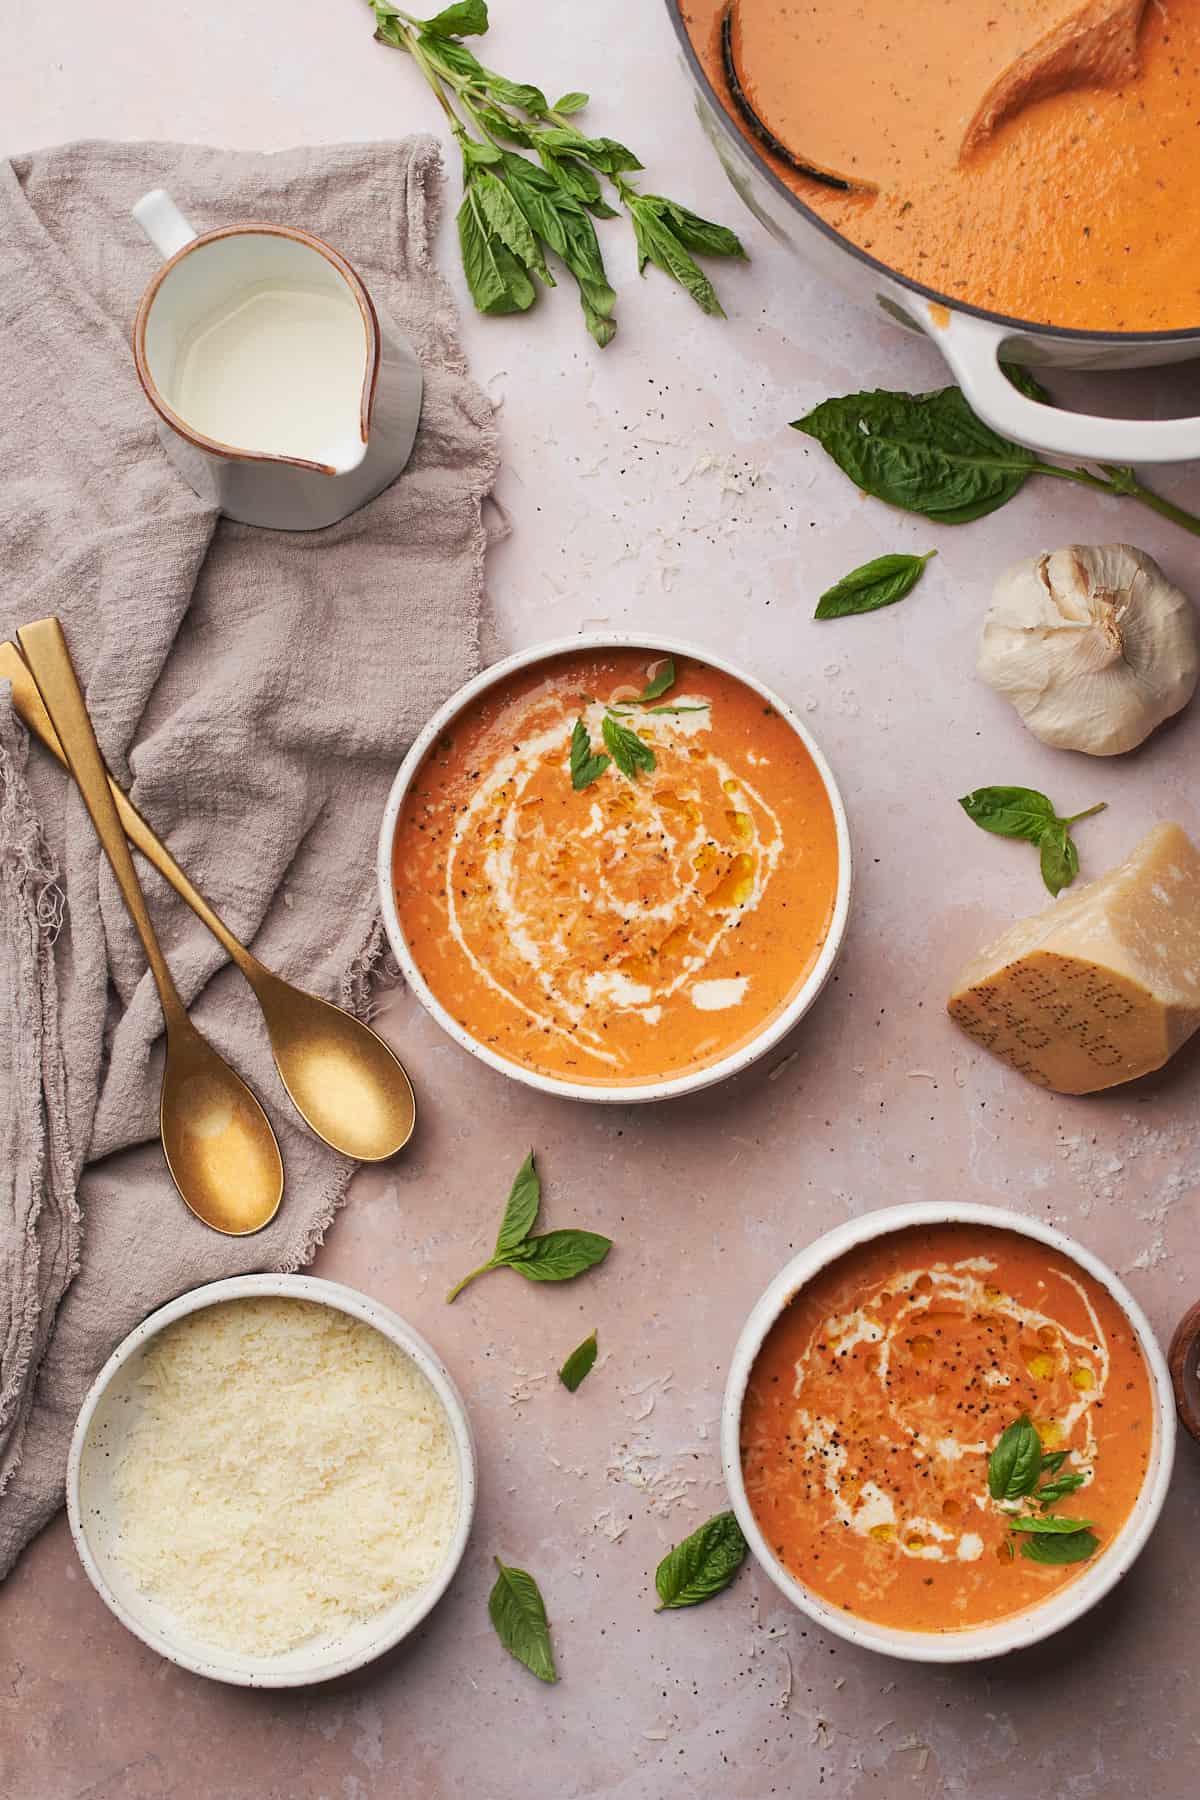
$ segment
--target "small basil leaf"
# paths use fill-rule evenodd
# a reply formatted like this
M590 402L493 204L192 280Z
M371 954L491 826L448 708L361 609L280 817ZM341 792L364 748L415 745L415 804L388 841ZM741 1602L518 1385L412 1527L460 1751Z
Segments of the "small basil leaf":
M645 685L639 697L640 702L652 701L659 698L673 686L676 679L676 672L673 658L667 657L652 678Z
M619 770L631 780L637 780L641 772L651 770L657 765L653 750L636 733L607 712L602 722L602 733L606 746Z
M435 65L439 63L452 72L469 79L483 81L484 71L478 61L468 49L454 38L444 37L426 30L421 33L419 40L422 48Z
M1043 1508L1079 1489L1084 1484L1086 1477L1078 1472L1059 1476L1056 1480L1044 1484L1036 1491L1034 1498ZM1046 1467L1045 1461L1043 1465L1043 1473Z
M665 205L654 198L637 196L629 200L638 254L639 273L644 273L647 263L653 263L688 292L704 313L724 317L724 312L713 286L674 231L665 212Z
M1042 1466L1042 1475L1055 1474L1067 1459L1068 1452L1065 1448L1043 1455Z
M719 224L706 220L673 200L663 200L675 234L687 248L697 254L727 257L748 260L744 247L733 231Z
M1040 864L1043 881L1052 895L1057 896L1062 889L1073 882L1079 871L1078 852L1065 823L1056 819L1047 827L1040 840Z
M594 1331L569 1354L558 1372L559 1379L570 1392L575 1392L594 1366L598 1351L598 1334Z
M1058 1536L1050 1534L1025 1536L1021 1542L1021 1554L1028 1559L1046 1566L1062 1566L1086 1560L1099 1548L1099 1541L1091 1530L1083 1530L1066 1536Z
M1040 1439L1028 1416L1024 1415L1006 1429L988 1459L988 1485L990 1497L999 1501L1021 1498L1032 1491L1040 1475L1042 1458Z
M570 754L570 768L573 788L577 791L584 790L603 774L612 760L606 755L592 753L589 734L584 720L581 716L576 722L572 735Z
M505 1257L526 1239L536 1220L540 1205L540 1182L535 1166L534 1153L531 1149L514 1178L497 1238L494 1255L498 1258Z
M541 1282L555 1282L573 1279L603 1261L611 1248L611 1240L599 1234L581 1230L563 1229L525 1240L506 1256L505 1263L529 1280Z
M552 1684L558 1680L545 1608L537 1583L526 1571L504 1565L497 1556L495 1560L499 1573L488 1599L489 1616L503 1646L541 1681Z
M436 37L451 37L467 35L481 35L487 32L489 24L487 0L456 0L430 19L416 21L425 31Z
M1045 833L1056 821L1055 809L1047 796L1034 790L1019 787L993 786L979 789L961 798L959 803L972 821L983 829L998 835L1039 843Z
M733 1513L728 1511L715 1516L668 1553L657 1566L655 1582L660 1604L656 1610L676 1609L702 1603L725 1589L733 1580L747 1553L747 1543Z
M548 109L545 94L538 88L530 84L516 83L491 72L487 78L488 91L492 99L502 105L515 106L527 112L537 115L544 114Z
M1089 1519L1078 1519L1050 1514L1015 1517L1010 1520L1010 1528L1014 1531L1027 1533L1053 1535L1068 1535L1086 1530L1096 1522Z
M869 612L895 603L907 596L919 580L927 562L937 551L932 551L921 556L895 553L874 559L854 570L821 595L813 617L822 620Z
M589 102L589 95L579 91L571 91L558 99L552 109L555 113L563 115L572 115L584 109Z

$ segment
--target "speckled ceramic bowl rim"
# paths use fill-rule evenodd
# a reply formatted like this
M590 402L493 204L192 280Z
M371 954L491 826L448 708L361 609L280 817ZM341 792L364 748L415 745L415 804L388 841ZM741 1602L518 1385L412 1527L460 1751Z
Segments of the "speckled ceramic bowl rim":
M1160 1514L1171 1476L1176 1441L1175 1400L1165 1359L1142 1309L1117 1276L1089 1250L1059 1230L1004 1208L964 1203L921 1202L878 1210L835 1227L798 1254L776 1276L754 1306L733 1352L723 1403L721 1427L722 1462L733 1508L754 1556L781 1592L821 1627L854 1644L900 1659L934 1663L964 1662L999 1656L1037 1643L1085 1614L1123 1577L1141 1551ZM742 1475L740 1448L741 1414L749 1376L765 1336L795 1294L821 1270L854 1247L907 1228L960 1222L1011 1230L1057 1250L1080 1265L1108 1291L1132 1324L1149 1371L1154 1407L1154 1437L1146 1480L1125 1525L1097 1562L1055 1594L1026 1611L994 1623L942 1635L888 1627L857 1618L825 1602L788 1573L769 1548L749 1506Z
M457 1387L436 1353L412 1327L386 1306L340 1283L291 1274L261 1274L228 1278L196 1288L155 1311L122 1341L103 1367L85 1398L76 1423L69 1455L66 1489L70 1528L85 1571L102 1599L126 1628L164 1658L199 1675L234 1685L263 1688L303 1686L332 1679L366 1665L413 1633L445 1593L462 1560L473 1522L477 1487L476 1454L467 1411ZM345 1655L332 1656L318 1646L309 1665L272 1671L269 1667L246 1670L226 1661L215 1646L209 1659L194 1657L121 1602L109 1586L92 1553L81 1511L80 1465L91 1422L107 1388L128 1360L169 1324L192 1313L228 1300L263 1296L293 1298L332 1307L374 1327L409 1356L429 1382L447 1414L458 1460L460 1492L458 1521L441 1569L392 1626L382 1612L379 1637Z
M405 978L427 1011L464 1050L503 1074L544 1092L595 1103L626 1104L656 1101L697 1091L733 1076L754 1063L782 1039L813 1006L833 970L845 936L852 887L852 858L848 821L836 780L821 750L794 710L773 690L718 653L676 637L655 632L612 632L592 632L543 642L497 662L467 683L436 712L407 753L390 791L381 826L377 862L379 896L387 937ZM574 1083L538 1072L498 1055L464 1030L430 990L407 947L395 903L392 875L392 852L399 812L409 788L430 747L453 720L478 697L516 672L559 655L631 648L693 660L735 678L767 701L790 726L813 759L834 815L838 857L837 890L828 934L812 970L790 1002L753 1038L716 1063L676 1077L634 1085Z

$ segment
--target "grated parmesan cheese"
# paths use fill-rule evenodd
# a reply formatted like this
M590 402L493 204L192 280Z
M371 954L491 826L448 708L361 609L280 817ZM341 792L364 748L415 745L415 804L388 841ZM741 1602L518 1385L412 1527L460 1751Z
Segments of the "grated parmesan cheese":
M139 1381L140 1402L115 1479L120 1509L119 1555L140 1588L171 1608L198 1637L245 1655L274 1655L372 1616L425 1585L441 1567L457 1522L459 1499L457 1457L445 1411L430 1384L409 1357L373 1327L323 1305L286 1298L225 1301L168 1326L146 1349Z

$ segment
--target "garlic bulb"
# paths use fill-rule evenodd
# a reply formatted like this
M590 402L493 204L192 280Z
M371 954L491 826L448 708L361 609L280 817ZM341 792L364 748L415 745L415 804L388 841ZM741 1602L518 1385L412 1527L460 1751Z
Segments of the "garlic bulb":
M1010 700L1034 735L1051 746L1113 756L1133 748L1190 700L1200 673L1200 631L1192 604L1149 555L1130 545L1075 545L1020 562L999 577L982 631L977 671L991 687Z

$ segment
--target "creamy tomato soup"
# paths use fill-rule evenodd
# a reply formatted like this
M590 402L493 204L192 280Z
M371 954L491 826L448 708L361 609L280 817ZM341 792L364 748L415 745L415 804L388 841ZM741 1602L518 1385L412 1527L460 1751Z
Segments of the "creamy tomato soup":
M730 97L720 39L728 0L680 0L681 16L712 85L743 132L793 191L841 234L887 265L945 294L1022 319L1088 329L1150 331L1200 326L1200 208L1194 202L1200 159L1200 0L1159 0L1144 9L1130 73L1115 74L1101 56L1080 85L1038 95L1038 46L1081 11L1084 0L869 0L851 7L834 0L733 0L729 43L746 102L786 149L864 184L866 191L841 192L797 173L767 149ZM1010 111L973 144L972 127L989 93L1007 83Z
M563 655L518 672L476 698L429 753L405 797L396 832L393 867L398 920L412 956L434 995L472 1037L514 1063L580 1084L645 1084L714 1063L756 1035L787 1005L809 974L830 930L839 874L835 821L824 783L802 740L772 706L742 682L703 664L633 649Z
M1072 1579L1111 1544L1142 1488L1152 1447L1153 1415L1149 1377L1133 1328L1109 1292L1071 1260L1039 1242L993 1227L964 1224L912 1228L860 1246L824 1270L795 1296L766 1339L753 1368L742 1416L742 1460L748 1499L769 1546L794 1577L833 1606L888 1627L936 1632L986 1624L1029 1607ZM1004 1432L1024 1418L1035 1428L1046 1461L1031 1494L998 1501L989 1490L989 1459ZM1089 1559L1057 1566L1030 1559L1015 1520L1046 1516L1088 1520L1097 1545ZM1037 1492L1056 1483L1067 1490L1042 1503Z

